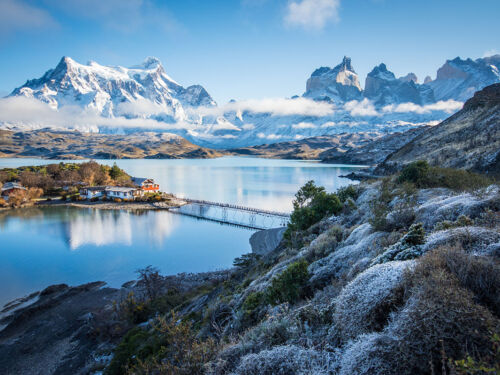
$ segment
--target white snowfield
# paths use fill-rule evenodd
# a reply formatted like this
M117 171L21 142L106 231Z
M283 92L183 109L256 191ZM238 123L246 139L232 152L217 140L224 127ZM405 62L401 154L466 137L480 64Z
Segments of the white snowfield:
M449 59L438 71L437 78L420 85L414 73L398 78L382 63L367 75L364 91L349 57L345 57L341 63L333 68L323 67L313 72L306 85L306 92L300 97L234 101L219 106L202 86L195 85L185 88L168 76L159 60L153 57L147 58L142 64L128 68L117 66L104 66L94 62L83 65L65 56L56 67L47 71L41 78L30 80L0 101L0 127L4 129L27 130L47 127L105 132L148 130L174 132L198 144L215 147L236 147L301 139L307 137L333 134L372 131L383 133L401 131L420 125L434 125L460 109L464 101L471 97L474 92L486 86L500 81L500 55L474 60Z

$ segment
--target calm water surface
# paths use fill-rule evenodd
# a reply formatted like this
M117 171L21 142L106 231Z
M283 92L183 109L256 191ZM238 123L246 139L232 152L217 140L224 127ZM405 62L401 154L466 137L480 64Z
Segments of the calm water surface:
M131 212L59 207L16 210L0 213L0 282L4 287L0 292L0 306L8 301L55 283L65 283L73 285L102 279L114 287L133 278L135 269L152 264L166 274L209 271L229 267L235 257L250 251L248 240L253 231L161 211ZM162 190L183 196L281 211L291 211L293 197L299 187L311 179L331 191L352 182L338 176L354 170L356 166L327 165L313 162L230 157L217 159L189 160L116 160L118 165L133 176L155 178ZM47 164L57 162L38 159L0 159L0 168ZM98 160L104 164L113 164L114 160Z

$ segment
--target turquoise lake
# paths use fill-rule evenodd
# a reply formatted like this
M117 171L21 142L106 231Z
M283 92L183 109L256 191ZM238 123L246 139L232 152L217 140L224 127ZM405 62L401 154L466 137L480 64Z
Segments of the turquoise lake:
M118 286L127 281L135 278L135 270L148 265L158 267L163 274L210 271L230 267L234 258L251 250L248 240L255 231L170 213L166 211L111 211L65 207L36 208L0 211L0 282L4 287L0 293L0 306L9 301L56 283L75 285L91 281L102 280L113 286ZM227 157L216 159L145 160L98 160L99 163L111 165L115 162L132 176L154 178L160 185L161 190L181 196L285 212L291 211L294 194L309 179L331 191L353 182L340 176L355 170L357 166L332 165L306 161L278 160L254 158ZM35 159L0 159L0 168L48 164L59 161Z

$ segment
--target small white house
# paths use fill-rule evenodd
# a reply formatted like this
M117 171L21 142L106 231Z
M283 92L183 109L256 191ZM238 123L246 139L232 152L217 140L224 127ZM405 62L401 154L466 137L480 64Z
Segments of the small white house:
M80 196L85 198L87 199L91 199L96 197L99 198L103 196L105 191L106 187L102 186L98 186L94 187L85 187L80 189L79 192Z
M138 190L137 188L125 187L113 187L109 186L105 188L105 193L108 198L132 199L136 196L140 194L138 194Z

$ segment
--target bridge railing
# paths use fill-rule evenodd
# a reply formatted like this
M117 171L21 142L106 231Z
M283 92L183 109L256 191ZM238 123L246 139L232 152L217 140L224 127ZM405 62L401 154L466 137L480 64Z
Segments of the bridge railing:
M289 218L291 214L282 212L269 210L260 209L225 203L194 199L186 198L178 198L183 200L188 203L197 204L207 205L233 209L250 212L267 215Z

